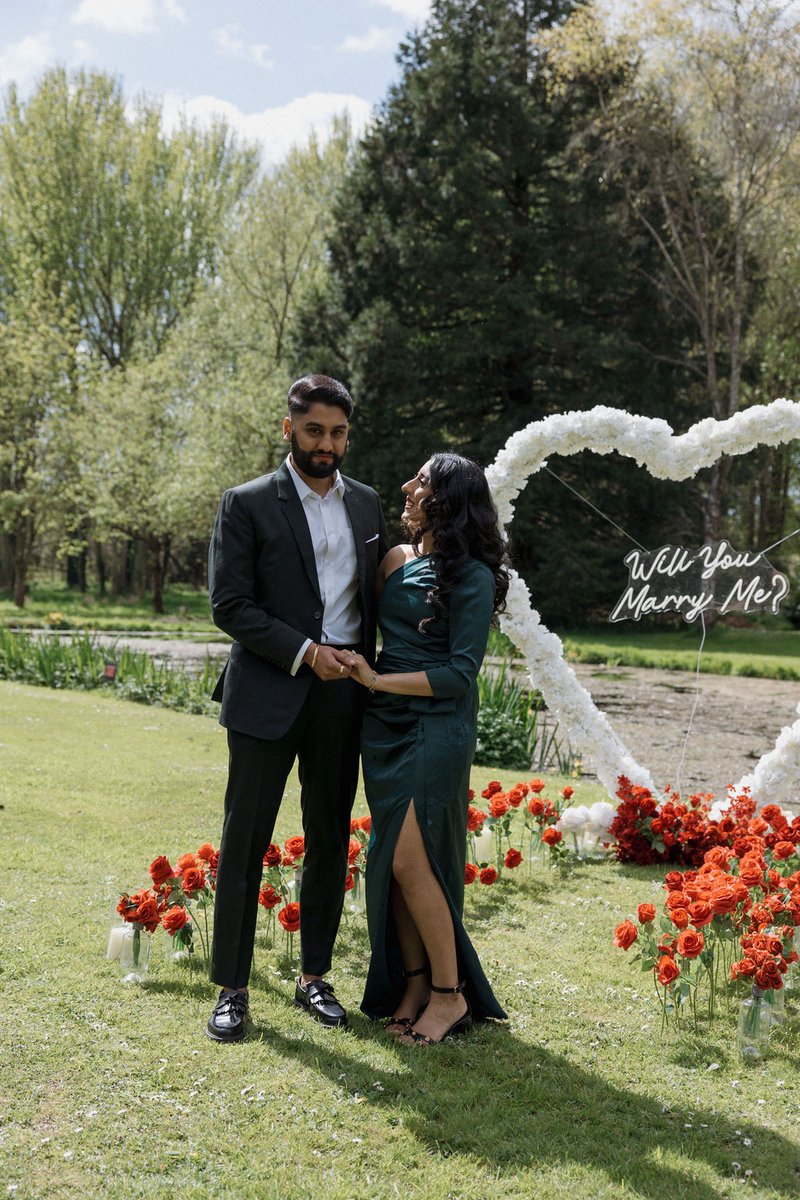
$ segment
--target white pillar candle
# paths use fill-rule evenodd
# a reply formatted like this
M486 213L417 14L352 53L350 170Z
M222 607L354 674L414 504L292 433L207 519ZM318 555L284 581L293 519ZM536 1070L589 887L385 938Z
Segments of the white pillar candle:
M110 930L108 944L106 954L106 959L115 960L119 959L121 948L127 933L127 928L124 926L113 926Z

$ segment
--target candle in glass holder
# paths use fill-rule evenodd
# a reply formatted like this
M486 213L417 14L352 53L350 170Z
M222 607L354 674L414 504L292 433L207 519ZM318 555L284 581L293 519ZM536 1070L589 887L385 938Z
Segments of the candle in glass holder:
M106 958L110 960L118 960L120 955L121 948L127 932L127 927L123 925L111 926L106 953Z

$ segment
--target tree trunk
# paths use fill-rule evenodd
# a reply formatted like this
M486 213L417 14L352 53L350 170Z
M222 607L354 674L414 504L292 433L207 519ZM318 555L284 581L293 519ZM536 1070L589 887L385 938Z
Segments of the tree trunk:
M163 594L170 549L170 537L163 538L154 536L148 540L153 611L158 614L164 614L164 605Z

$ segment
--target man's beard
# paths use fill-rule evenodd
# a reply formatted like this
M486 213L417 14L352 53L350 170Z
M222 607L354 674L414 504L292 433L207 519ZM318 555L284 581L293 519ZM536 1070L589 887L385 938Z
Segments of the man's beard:
M314 452L304 451L299 445L294 430L291 434L291 450L293 463L298 471L312 478L325 478L333 476L340 467L345 455L338 455L333 452L330 453L330 461L314 461Z

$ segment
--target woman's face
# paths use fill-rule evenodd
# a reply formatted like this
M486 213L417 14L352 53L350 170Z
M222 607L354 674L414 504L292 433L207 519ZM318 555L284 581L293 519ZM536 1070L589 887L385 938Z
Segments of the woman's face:
M402 516L402 520L411 530L415 530L425 525L424 501L433 494L430 482L430 463L426 462L414 477L402 485L402 490L406 497L405 505Z

